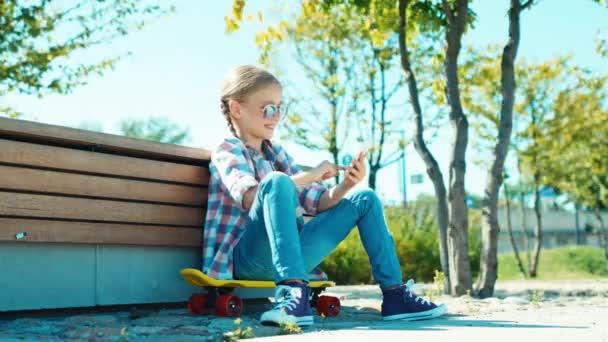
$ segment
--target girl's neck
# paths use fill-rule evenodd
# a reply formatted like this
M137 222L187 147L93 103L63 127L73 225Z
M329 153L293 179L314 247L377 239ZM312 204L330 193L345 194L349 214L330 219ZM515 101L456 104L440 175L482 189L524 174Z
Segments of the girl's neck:
M246 134L239 133L239 137L245 144L245 145L250 147L254 149L260 153L260 154L264 155L263 152L262 147L263 139L253 137L249 136Z

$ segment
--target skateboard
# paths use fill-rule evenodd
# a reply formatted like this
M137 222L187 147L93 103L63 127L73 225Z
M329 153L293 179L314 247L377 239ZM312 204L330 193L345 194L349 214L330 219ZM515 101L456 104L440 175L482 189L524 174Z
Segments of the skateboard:
M207 293L198 293L192 294L188 301L187 306L188 310L193 314L210 314L215 308L215 314L222 317L235 317L240 316L243 311L243 301L237 296L230 294L236 288L257 288L261 289L276 288L274 281L241 280L220 280L210 277L197 269L187 268L180 271L180 275L191 285L205 288ZM320 295L326 288L335 286L335 283L331 281L311 281L309 284L312 290L311 306L316 308L317 312L321 315L332 317L338 315L340 311L340 301L337 297Z

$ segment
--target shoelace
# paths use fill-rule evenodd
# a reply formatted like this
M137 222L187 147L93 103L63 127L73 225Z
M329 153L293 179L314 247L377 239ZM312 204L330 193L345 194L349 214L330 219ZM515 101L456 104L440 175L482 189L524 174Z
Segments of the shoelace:
M275 303L277 303L274 309L278 309L279 310L285 307L294 310L301 300L297 298L292 295L291 287L282 285L277 287L275 295Z
M415 302L419 301L420 303L428 305L431 305L431 303L425 299L419 296L415 295L413 291L417 289L421 289L423 285L415 284L415 283L413 279L409 279L406 283L406 289L404 293L404 296L409 294L409 297L414 299Z

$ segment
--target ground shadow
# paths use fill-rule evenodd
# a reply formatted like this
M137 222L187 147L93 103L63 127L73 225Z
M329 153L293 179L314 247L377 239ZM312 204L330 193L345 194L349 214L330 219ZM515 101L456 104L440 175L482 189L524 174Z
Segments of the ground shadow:
M575 326L521 323L515 320L493 320L473 318L469 318L470 316L458 314L448 314L438 318L428 320L410 321L382 321L380 312L376 308L343 306L339 315L335 317L327 317L325 318L315 315L315 325L309 328L304 329L305 332L312 332L322 330L404 330L434 330L436 331L447 330L454 327L476 327L489 328L528 329L532 328L537 329L559 328L568 329L587 329L590 327L584 326ZM255 319L266 309L270 307L267 303L266 305L253 305L249 307L245 315L248 318Z

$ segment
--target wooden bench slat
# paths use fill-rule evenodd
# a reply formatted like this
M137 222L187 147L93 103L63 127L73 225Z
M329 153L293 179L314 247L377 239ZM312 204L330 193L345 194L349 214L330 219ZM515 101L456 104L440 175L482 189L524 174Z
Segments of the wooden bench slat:
M0 189L16 191L23 191L75 195L99 198L132 200L196 206L200 207L206 205L207 199L207 189L202 187L150 182L134 180L86 175L0 165Z
M99 151L112 152L138 157L178 162L196 163L210 160L210 151L202 149L130 138L122 136L46 124L23 120L3 118L0 117L0 137L18 138L33 142L44 144L56 144L64 146L88 149L92 147Z
M201 185L207 185L209 176L207 167L196 166L149 160L91 152L82 151L0 139L0 163L23 165L97 174L165 181Z
M186 247L200 247L202 239L202 228L186 228L132 225L116 224L58 221L8 218L0 218L0 241L25 242L108 244L140 245ZM22 238L17 240L16 235L23 233L27 234Z
M16 216L30 218L43 218L64 219L130 223L188 226L194 227L203 226L204 208L193 208L165 205L79 198L5 192L0 191L0 216Z

